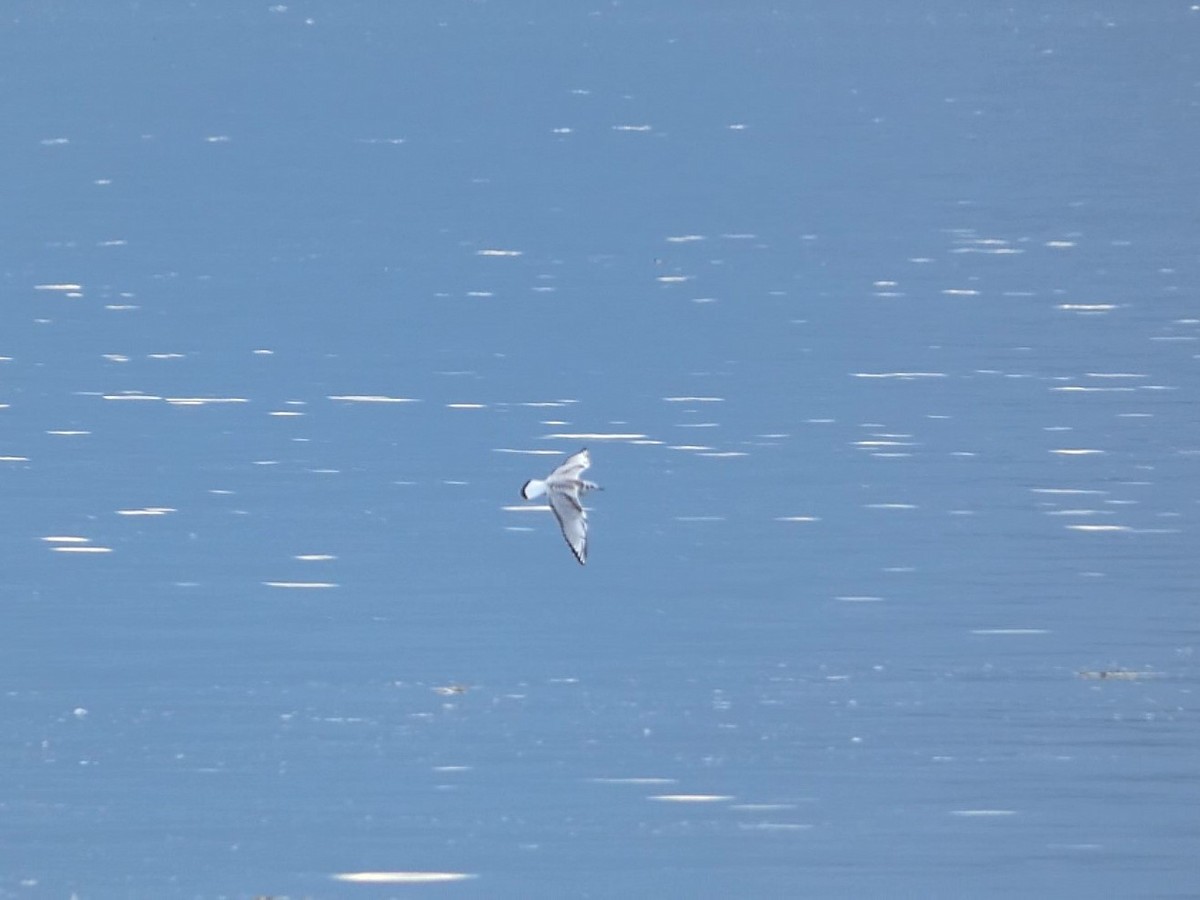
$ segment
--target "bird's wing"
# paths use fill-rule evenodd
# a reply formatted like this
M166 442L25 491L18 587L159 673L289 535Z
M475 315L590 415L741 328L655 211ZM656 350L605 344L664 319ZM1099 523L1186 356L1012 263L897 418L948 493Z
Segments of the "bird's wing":
M547 480L550 481L555 480L564 481L578 479L581 473L590 466L590 459L587 449L584 448L566 459L562 464L551 473Z
M587 534L588 526L585 512L576 496L571 493L559 491L550 491L548 496L549 504L559 523L563 536L580 565L586 564L587 550Z

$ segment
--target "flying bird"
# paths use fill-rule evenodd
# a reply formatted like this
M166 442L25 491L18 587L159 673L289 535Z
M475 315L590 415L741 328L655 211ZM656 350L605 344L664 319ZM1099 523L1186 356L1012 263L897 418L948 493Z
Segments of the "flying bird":
M602 489L597 484L584 480L579 477L590 465L589 451L585 448L569 457L543 480L531 479L524 484L521 490L522 497L528 501L545 495L557 519L564 537L574 556L581 565L586 564L588 523L587 516L579 498L588 491Z

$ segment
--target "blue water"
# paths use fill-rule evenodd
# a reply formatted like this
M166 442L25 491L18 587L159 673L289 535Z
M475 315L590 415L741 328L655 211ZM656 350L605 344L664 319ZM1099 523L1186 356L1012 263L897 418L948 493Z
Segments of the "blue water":
M1200 325L1196 147L1200 145L1200 13L1186 4L723 4L668 1L644 4L18 4L0 21L0 484L6 513L0 526L0 897L728 896L1181 897L1200 894L1196 690ZM519 486L586 444L593 455L589 565L578 567L546 511L520 509Z

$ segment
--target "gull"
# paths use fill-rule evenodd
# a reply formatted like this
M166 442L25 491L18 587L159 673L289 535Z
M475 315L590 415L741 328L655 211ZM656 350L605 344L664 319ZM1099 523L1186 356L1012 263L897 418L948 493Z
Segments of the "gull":
M579 478L580 474L590 466L589 452L584 448L569 457L543 480L531 479L522 486L521 494L524 499L531 500L546 495L551 509L554 513L567 543L578 562L582 565L586 564L588 523L586 513L579 498L588 491L600 489L599 485Z

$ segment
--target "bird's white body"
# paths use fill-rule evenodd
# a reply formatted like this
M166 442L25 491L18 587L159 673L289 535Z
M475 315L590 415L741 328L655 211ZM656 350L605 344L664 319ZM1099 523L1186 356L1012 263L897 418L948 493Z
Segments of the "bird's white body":
M544 479L531 479L522 486L521 494L524 499L530 500L545 496L560 525L564 538L578 562L582 565L586 564L587 552L587 516L580 499L587 491L601 489L598 485L578 477L591 465L588 450L584 448L567 459Z

